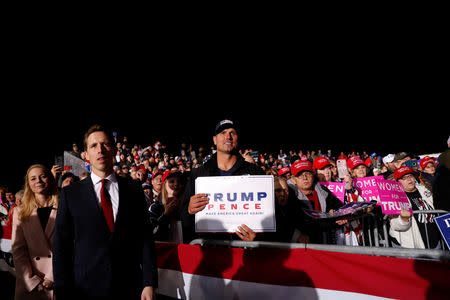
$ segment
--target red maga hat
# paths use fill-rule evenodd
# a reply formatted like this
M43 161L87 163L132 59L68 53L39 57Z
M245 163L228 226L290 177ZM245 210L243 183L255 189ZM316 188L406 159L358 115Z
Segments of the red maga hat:
M320 169L322 169L327 166L331 165L330 161L325 157L318 157L314 160L313 165L313 167L315 170Z
M410 167L406 166L402 166L394 171L394 179L397 180L401 178L402 177L407 174L411 174L415 172Z
M363 160L358 156L353 156L347 160L347 165L351 172L355 167L356 167L360 165L365 165Z
M432 163L435 164L435 159L434 157L426 156L420 160L420 163L419 163L422 170L426 167L428 163Z
M288 167L284 167L280 169L278 173L279 176L281 176L289 172L290 172L290 168Z
M291 167L291 174L294 176L303 171L306 171L313 172L313 170L312 165L310 161L296 161Z

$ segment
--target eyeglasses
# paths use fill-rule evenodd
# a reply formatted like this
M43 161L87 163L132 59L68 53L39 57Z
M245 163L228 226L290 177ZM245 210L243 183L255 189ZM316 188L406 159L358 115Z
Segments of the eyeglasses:
M410 174L407 174L405 175L401 178L400 179L402 180L415 179L414 175Z
M299 177L303 177L308 178L313 177L313 173L306 171L302 173L297 175L296 177L301 178Z

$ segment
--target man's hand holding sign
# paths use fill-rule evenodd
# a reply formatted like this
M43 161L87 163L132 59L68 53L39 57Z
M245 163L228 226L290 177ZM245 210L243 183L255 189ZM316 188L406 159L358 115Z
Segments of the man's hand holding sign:
M192 196L189 203L188 210L189 214L195 214L198 212L203 210L209 202L209 198L208 195L203 193L199 193Z
M189 214L195 214L205 209L205 208L209 203L210 198L209 200L208 194L201 193L197 194L196 194L190 198L188 209ZM241 224L241 226L238 226L236 231L235 232L242 240L247 241L252 241L256 238L256 233L250 228L246 225L245 224Z
M197 179L213 177L221 177L224 181L231 177L240 177L243 175L265 175L261 168L247 161L239 154L238 149L239 131L236 124L230 120L222 120L215 127L213 138L213 142L217 148L217 152L199 168L193 170L187 187L182 206L181 217L183 225L184 242L189 242L193 239L201 236L197 233L213 232L234 233L240 238L244 240L254 240L256 236L255 229L247 221L247 216L240 214L239 223L234 223L234 229L227 225L227 230L223 230L224 226L222 219L226 219L234 213L236 217L237 210L244 210L249 214L261 209L261 204L256 195L252 200L245 190L244 201L240 193L235 195L234 187L225 192L198 189L197 184ZM216 235L208 235L208 238L225 238L227 237ZM211 227L214 223L220 230L215 232ZM199 226L208 227L206 230L197 230ZM246 224L242 224L242 216L246 217ZM273 196L273 177L272 179L272 194ZM203 233L201 237L206 237ZM210 185L207 181L206 185ZM227 191L230 195L226 195Z

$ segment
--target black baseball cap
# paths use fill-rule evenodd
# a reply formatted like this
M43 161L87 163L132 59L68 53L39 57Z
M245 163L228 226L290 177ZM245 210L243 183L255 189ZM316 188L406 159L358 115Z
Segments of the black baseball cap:
M238 130L236 123L231 120L227 119L221 120L223 121L218 122L215 128L215 135L219 134L221 132L226 129L230 128L234 128L237 132Z

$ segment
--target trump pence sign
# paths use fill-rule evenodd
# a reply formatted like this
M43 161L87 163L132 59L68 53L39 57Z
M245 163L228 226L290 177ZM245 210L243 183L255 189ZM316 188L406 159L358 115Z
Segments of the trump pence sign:
M267 175L248 175L246 176L222 176L198 177L195 182L195 194L203 193L208 194L209 202L203 210L195 214L195 228L196 232L235 232L238 226L242 224L246 225L256 232L276 232L274 185L273 176Z

